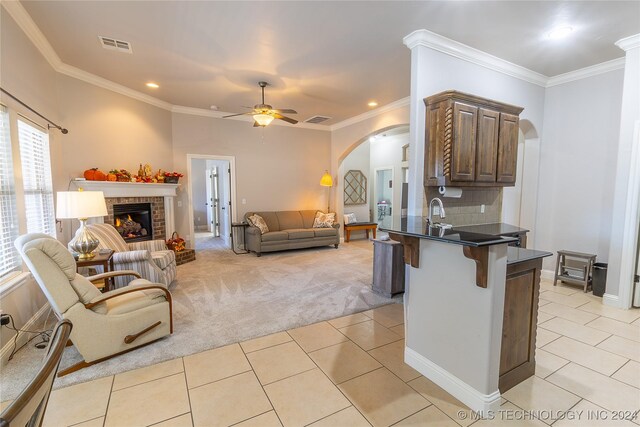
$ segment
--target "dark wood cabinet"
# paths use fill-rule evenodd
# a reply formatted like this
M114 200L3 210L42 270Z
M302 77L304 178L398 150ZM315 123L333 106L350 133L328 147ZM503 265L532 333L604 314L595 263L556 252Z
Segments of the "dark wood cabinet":
M506 280L500 364L499 375L499 391L503 393L535 373L535 348L540 277L542 265L542 258L536 259L508 265Z
M447 91L426 98L426 139L424 171L424 186L478 186L491 187L515 185L516 172L519 116L522 108L476 96L455 91Z

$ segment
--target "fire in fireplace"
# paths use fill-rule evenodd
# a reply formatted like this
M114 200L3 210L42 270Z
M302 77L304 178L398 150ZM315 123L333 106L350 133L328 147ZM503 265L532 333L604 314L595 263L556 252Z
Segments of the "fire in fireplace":
M114 214L114 225L116 229L125 240L129 242L152 240L153 236L151 212L151 203L137 203L135 204L122 204L113 206Z

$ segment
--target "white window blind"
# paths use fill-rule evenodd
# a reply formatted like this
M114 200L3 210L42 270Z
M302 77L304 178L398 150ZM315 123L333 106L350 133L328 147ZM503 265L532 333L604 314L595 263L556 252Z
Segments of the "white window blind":
M18 120L18 129L24 191L27 232L32 233L38 232L48 234L55 237L55 216L50 159L49 140L48 135L43 130L21 120Z
M20 262L20 257L12 244L18 235L18 220L16 206L15 181L13 171L13 166L9 128L9 117L6 108L0 104L0 278L13 271L19 270Z

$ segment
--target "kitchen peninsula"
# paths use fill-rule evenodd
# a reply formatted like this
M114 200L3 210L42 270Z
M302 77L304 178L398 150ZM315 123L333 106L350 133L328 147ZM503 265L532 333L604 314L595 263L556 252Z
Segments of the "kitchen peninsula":
M433 381L475 411L497 410L500 400L500 394L532 375L535 369L535 339L540 273L543 258L552 253L507 246L519 241L515 238L475 232L474 227L444 229L428 226L422 217L394 218L391 227L380 229L404 245L404 257L407 268L405 291L405 362Z

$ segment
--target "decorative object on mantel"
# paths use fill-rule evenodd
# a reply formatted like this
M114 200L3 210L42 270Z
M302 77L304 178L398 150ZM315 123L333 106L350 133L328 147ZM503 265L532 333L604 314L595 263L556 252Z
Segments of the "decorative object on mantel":
M177 232L173 232L172 236L171 237L166 243L168 248L174 251L175 252L180 252L185 250L185 240L181 238Z
M87 218L100 217L108 215L103 191L84 191L80 189L76 191L57 192L57 213L56 217L59 219L78 219L80 222L80 227L77 231L73 240L69 243L69 247L79 253L79 259L84 260L91 259L96 255L92 252L99 246L99 241L86 227Z
M130 172L129 172L125 169L114 169L109 172L109 174L114 174L116 177L116 181L121 182L132 182L132 177Z
M97 168L90 168L92 169L85 170L83 174L84 178L87 180L99 181L103 181L107 180L107 175L103 172L101 171Z
M170 183L174 184L178 183L179 178L183 177L184 175L180 173L176 172L165 172L164 175L164 182L166 183Z

